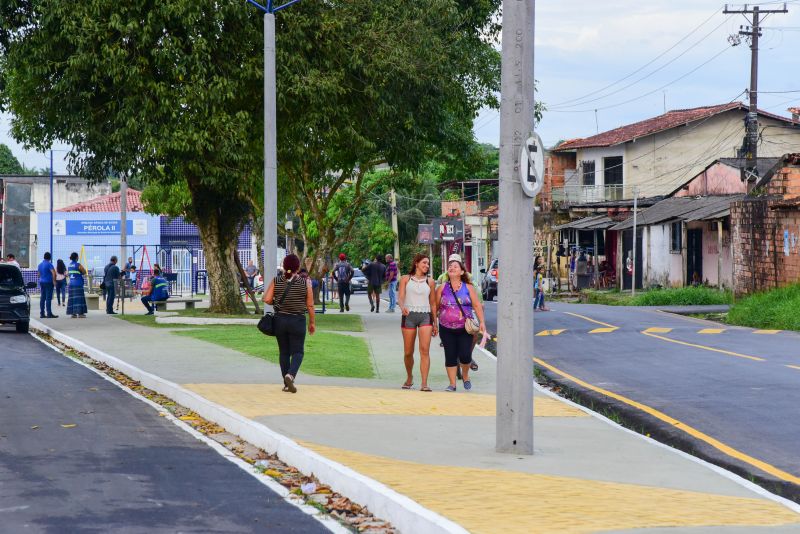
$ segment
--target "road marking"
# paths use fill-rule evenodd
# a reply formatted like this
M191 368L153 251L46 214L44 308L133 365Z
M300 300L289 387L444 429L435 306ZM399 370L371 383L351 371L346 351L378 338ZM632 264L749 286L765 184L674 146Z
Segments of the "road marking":
M642 332L643 335L663 340L669 342L701 349L719 353L742 358L758 361L767 361L763 358L746 355L738 353L715 348L702 345L694 344L665 337L645 332Z
M536 336L557 336L567 330L563 329L557 329L555 330L544 330L536 334Z
M549 364L538 358L533 358L536 363L552 371L577 384L629 405L642 411L685 432L690 435L710 445L723 453L755 467L780 479L795 484L800 484L800 478L763 461L739 451L712 437L660 411L626 397L592 385Z
M653 327L651 328L647 328L647 329L642 332L644 333L668 333L672 331L674 329L670 328Z
M608 333L612 332L618 329L618 327L609 327L605 328L597 328L590 331L589 334Z
M711 328L708 328L700 330L696 333L701 334L720 334L726 331L726 329Z
M790 365L786 364L788 365L785 366L793 369L800 370L800 366Z
M756 330L751 333L756 334L760 334L769 335L776 334L781 332L781 330Z
M577 317L578 317L593 323L610 328L618 328L613 325L592 319L588 317L574 313L570 312L563 312L563 313Z

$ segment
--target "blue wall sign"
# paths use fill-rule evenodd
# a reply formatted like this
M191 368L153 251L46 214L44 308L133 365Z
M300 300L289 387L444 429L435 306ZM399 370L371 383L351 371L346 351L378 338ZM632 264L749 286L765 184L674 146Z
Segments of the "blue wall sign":
M66 220L66 235L120 235L121 220ZM127 235L133 235L133 221L128 220L126 225Z

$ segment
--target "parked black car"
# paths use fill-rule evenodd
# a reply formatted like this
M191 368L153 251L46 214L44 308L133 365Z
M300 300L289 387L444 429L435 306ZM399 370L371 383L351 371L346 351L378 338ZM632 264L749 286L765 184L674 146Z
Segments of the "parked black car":
M33 281L26 286L21 271L15 265L5 264L0 264L0 324L14 324L17 332L27 333L29 328L30 310L30 299L27 293L26 288L35 288L37 284Z
M481 273L485 274L481 284L481 290L484 301L492 301L497 294L498 264L498 259L496 258L490 262L488 269L481 269Z

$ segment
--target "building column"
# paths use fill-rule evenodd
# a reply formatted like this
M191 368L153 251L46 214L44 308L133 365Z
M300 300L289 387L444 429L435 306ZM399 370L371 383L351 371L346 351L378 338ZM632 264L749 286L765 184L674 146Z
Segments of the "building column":
M717 267L718 273L718 287L721 291L723 289L722 278L722 255L723 233L723 225L722 220L717 220L717 229L718 251L718 263Z

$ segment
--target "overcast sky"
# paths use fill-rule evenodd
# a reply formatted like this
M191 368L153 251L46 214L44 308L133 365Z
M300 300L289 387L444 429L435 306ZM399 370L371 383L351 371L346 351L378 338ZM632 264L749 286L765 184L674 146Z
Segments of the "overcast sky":
M536 4L536 77L539 81L539 97L549 108L538 130L547 147L562 139L586 136L661 114L666 109L679 109L730 102L749 85L750 51L746 41L735 47L728 45L728 35L737 33L740 26L750 24L742 15L723 15L724 4L707 0L605 0L539 0ZM800 0L790 0L787 4L790 13L767 15L760 45L759 108L787 116L786 108L800 105L800 76L798 54L800 50ZM9 137L9 116L0 116L0 142L9 145L17 158L29 167L49 167L49 155L25 151ZM499 145L499 112L486 109L475 121L475 135L479 141ZM57 146L54 161L55 172L66 172L64 146ZM762 9L781 8L782 2L760 3ZM742 8L742 4L729 4L730 9ZM793 93L766 93L769 91L797 91ZM737 98L746 103L746 94Z
M603 131L658 115L666 110L688 108L730 102L750 84L750 50L746 41L733 48L727 43L728 36L739 32L739 26L751 24L742 14L723 15L724 3L706 0L605 0L539 0L536 4L535 75L539 83L539 99L549 107L538 129L546 147L562 139L590 136ZM786 2L790 13L767 15L760 43L759 70L759 108L788 117L786 108L800 104L800 0ZM476 119L474 131L478 141L499 145L499 112L487 109ZM760 9L780 9L783 3L761 3ZM796 93L769 94L765 91L789 91ZM742 4L729 4L729 9L742 9ZM737 99L747 103L747 95L740 95ZM652 64L627 77L653 60ZM676 44L669 52L655 59Z

